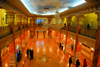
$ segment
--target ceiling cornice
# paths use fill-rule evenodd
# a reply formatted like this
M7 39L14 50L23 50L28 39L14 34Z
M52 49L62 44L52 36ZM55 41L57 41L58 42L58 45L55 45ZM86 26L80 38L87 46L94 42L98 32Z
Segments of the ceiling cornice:
M8 0L12 5L13 3L13 7L14 5L17 9L18 8L19 11L25 14L25 16L30 16L31 14L30 13L20 0Z
M41 15L31 14L28 10L20 0L3 0L1 1L0 2L0 6L1 6L6 9L10 9L24 15L30 17L41 17L46 18L44 17L49 17L53 18L55 16L53 15ZM86 11L88 9L92 9L92 10L96 8L98 7L96 7L99 3L100 5L100 1L94 0L87 0L87 2L78 6L71 8L70 9L65 11L61 13L60 14L61 19L63 17L77 15L75 14L80 14L81 12L85 10L86 12L81 14L90 13ZM94 11L90 11L92 12ZM3 2L2 3L2 1L3 1ZM97 11L97 10L96 9L96 11Z
M23 7L29 14L30 12L29 11L25 6L20 0L15 0L17 3L21 5L21 7Z
M100 11L99 6L100 8L100 1L96 1L98 2L91 3L87 3L87 2L78 6L72 8L68 10L61 13L60 12L60 17L64 17L71 16L79 14L84 14L98 11L99 9ZM91 11L90 12L90 10L91 10ZM84 11L86 12L83 12Z

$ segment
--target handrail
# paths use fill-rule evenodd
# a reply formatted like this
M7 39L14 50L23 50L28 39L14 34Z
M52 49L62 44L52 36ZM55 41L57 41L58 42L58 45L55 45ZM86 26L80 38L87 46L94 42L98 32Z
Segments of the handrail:
M12 31L10 27L11 26L1 26L0 29L0 39L3 38L3 37L8 35L12 33Z
M76 28L78 27L69 26L68 32L69 31L76 33Z
M15 25L14 28L15 32L19 31L20 29L18 25Z
M97 30L95 29L87 28L83 28L82 26L80 33L82 35L90 37L95 39L96 37Z

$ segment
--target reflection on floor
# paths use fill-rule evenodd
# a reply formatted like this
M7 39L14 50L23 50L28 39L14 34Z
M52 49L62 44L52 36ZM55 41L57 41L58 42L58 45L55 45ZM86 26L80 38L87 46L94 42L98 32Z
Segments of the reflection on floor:
M17 67L69 67L69 62L68 64L69 60L69 55L68 54L64 54L64 51L60 49L58 44L54 42L53 38L50 42L47 42L47 39L45 39L39 38L41 39L37 39L36 42L32 42L34 41L31 39L29 39L29 41L26 47L23 52L23 55L21 60L18 64ZM33 60L29 60L27 57L26 52L27 48L35 50L34 51L34 59ZM80 63L81 64L80 67L83 67L83 61L85 57L82 55L81 54ZM88 64L88 66L86 67L91 67L91 62L87 60ZM71 67L76 67L76 65L74 64L72 64ZM6 63L8 63L7 61ZM5 67L4 65L3 67ZM6 67L8 67L7 65Z

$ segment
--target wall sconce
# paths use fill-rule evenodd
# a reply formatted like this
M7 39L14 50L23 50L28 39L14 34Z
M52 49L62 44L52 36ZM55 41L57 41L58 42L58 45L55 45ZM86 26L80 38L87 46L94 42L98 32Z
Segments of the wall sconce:
M95 49L91 48L91 52L95 51L93 50Z

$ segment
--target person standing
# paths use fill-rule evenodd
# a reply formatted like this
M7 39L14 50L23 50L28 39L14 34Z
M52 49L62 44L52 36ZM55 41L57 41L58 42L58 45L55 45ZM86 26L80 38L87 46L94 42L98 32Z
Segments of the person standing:
M71 48L73 51L73 45L72 43Z
M87 62L85 58L83 62L83 67L86 67L87 66Z
M26 54L27 52L27 58L29 58L29 50L28 48Z
M76 62L76 67L79 67L80 63L78 58Z
M72 62L72 58L70 56L69 61L69 67L70 67Z

